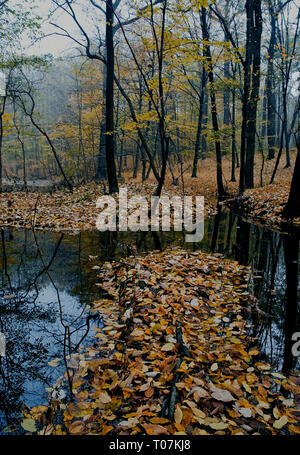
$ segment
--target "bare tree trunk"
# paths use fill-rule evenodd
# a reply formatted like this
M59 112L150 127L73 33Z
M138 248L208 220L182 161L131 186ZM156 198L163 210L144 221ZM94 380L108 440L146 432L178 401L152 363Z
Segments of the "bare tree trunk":
M122 177L123 169L123 163L124 145L124 132L123 132L121 140L121 144L120 157L119 163L118 178L120 178Z
M216 161L217 159L217 177L218 195L220 199L224 198L225 194L225 190L223 184L222 161L222 156L221 145L219 135L219 128L217 112L217 108L215 91L214 82L214 76L212 64L212 59L210 47L209 42L209 34L207 24L207 13L205 7L201 7L201 23L204 43L204 51L203 53L206 58L207 63L208 67L208 77L210 84L210 89L211 109L213 128L215 135Z
M107 180L107 175L106 152L105 154L106 146L106 105L105 101L106 93L106 66L104 66L103 69L104 74L103 79L103 87L102 94L103 92L102 113L102 117L100 125L100 134L99 151L97 159L97 169L95 177L96 181Z
M8 96L3 97L2 107L0 113L0 194L3 190L3 184L2 180L3 168L3 158L2 154L3 134L3 117L5 110L5 109L7 97Z
M22 159L23 175L23 179L24 191L27 191L27 185L26 166L26 154L24 140L22 139L20 129L17 123L16 118L16 109L14 105L14 111L13 120L14 124L17 134L18 141L20 142L22 150Z
M114 118L114 60L115 62L114 53L113 24L114 14L112 0L107 0L106 5L106 41L107 53L106 68L107 72L106 83L106 146L105 148L106 152L107 173L109 188L109 193L111 194L119 191L117 177L115 161Z
M271 33L268 51L268 63L266 81L267 109L267 126L268 148L268 160L272 160L275 156L276 144L276 96L275 92L274 71L274 62L276 39L276 20L273 2L273 0L268 0L270 20L271 24Z
M241 154L240 177L240 190L241 194L246 188L253 188L254 184L254 162L256 135L257 111L257 106L259 97L260 79L261 35L262 37L262 23L261 0L246 0L247 26L246 55L246 59L244 63L244 89L242 114L243 116L241 138Z
M232 182L236 182L235 170L236 168L236 158L237 154L236 143L236 91L235 87L232 91L232 117L231 121L232 125L232 161L231 176L231 180Z
M192 178L196 178L197 176L197 167L199 159L199 154L201 141L201 137L203 125L204 106L205 94L205 90L207 82L207 76L206 71L204 65L203 65L201 81L201 89L199 103L199 108L198 119L196 139L193 165Z
M248 107L247 123L246 144L245 181L245 188L254 188L254 163L255 149L257 125L257 107L259 98L260 80L261 50L262 22L261 0L253 0L253 37L252 44L253 48L252 53L253 57L252 78L252 87L250 99Z

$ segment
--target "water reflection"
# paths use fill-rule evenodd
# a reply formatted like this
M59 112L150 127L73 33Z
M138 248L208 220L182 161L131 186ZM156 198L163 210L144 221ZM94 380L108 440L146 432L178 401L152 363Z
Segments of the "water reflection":
M270 362L277 369L287 373L299 367L298 359L292 355L292 334L300 330L299 301L299 233L287 234L282 234L265 229L247 222L241 218L227 212L223 213L219 212L214 221L212 240L212 251L222 253L244 265L250 265L252 272L252 284L254 311L250 312L254 330L248 335L258 339L259 345L263 352L263 357Z
M164 249L168 246L179 245L189 249L221 253L243 264L251 265L253 300L256 310L249 313L255 327L248 337L256 337L265 357L278 369L287 372L298 367L297 360L292 354L292 333L299 331L298 284L299 237L280 234L250 224L230 212L219 212L217 216L206 222L205 237L199 245L186 244L184 233L132 233L100 232L82 233L74 236L43 232L19 231L11 229L1 230L0 257L0 331L5 333L7 341L7 356L0 359L0 434L7 425L18 425L23 405L33 406L47 401L46 387L50 387L65 370L68 354L76 352L81 344L93 344L93 328L102 324L101 315L89 313L90 303L101 296L97 282L97 269L93 269L93 257L97 256L97 263L113 258L144 251ZM57 358L61 359L58 368L50 367L48 362Z

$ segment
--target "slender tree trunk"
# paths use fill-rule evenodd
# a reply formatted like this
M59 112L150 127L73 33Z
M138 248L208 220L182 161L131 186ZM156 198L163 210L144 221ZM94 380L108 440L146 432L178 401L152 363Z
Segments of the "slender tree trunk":
M129 107L130 113L133 121L136 123L139 137L141 141L143 147L146 153L150 163L151 168L155 177L158 182L160 178L160 177L158 172L156 168L155 162L147 143L146 139L141 129L138 124L138 120L131 100L122 86L120 82L116 76L115 77L115 81L120 91L120 92L126 101Z
M112 0L107 0L106 5L106 37L107 55L106 68L107 72L106 81L106 142L106 154L107 174L110 194L117 192L119 191L118 185L115 161L114 118L114 66L115 60L114 55L113 22L114 16Z
M262 21L261 0L253 0L254 13L253 42L252 40L253 50L252 87L250 100L248 108L249 109L247 119L246 150L245 179L245 184L246 188L254 188L254 165L255 149L257 125L257 107L259 98L260 80L261 51Z
M159 45L158 42L154 24L152 17L152 21L153 33L154 33L156 42L158 59L158 87L160 102L160 108L159 131L160 138L161 156L162 163L161 168L160 178L156 189L154 195L159 197L161 193L165 180L168 160L169 156L169 145L170 139L167 134L166 127L166 122L165 101L164 97L163 74L164 57L165 39L166 16L167 6L167 0L163 0L162 13L162 17L161 34L160 41ZM153 9L152 14L153 16Z
M266 81L267 110L267 126L268 148L268 160L272 160L275 156L276 146L276 95L275 91L274 70L274 61L276 41L276 20L274 8L273 4L273 0L268 0L269 6L269 11L271 26L271 32L268 50L268 63Z
M107 86L106 81L106 72L107 70L105 64L103 67L103 84L102 93L103 97L102 104L102 116L100 126L100 133L99 152L97 158L97 167L95 179L98 181L107 180L107 176L106 153L106 113L106 102L105 102Z
M138 139L136 148L135 165L134 163L133 179L136 179L138 174L139 163L140 159L140 141L138 137Z
M122 177L123 167L123 163L124 145L124 132L123 132L121 140L120 158L119 163L118 178L120 178Z
M286 121L284 125L284 135L285 139L286 157L286 163L285 168L287 168L291 167L290 155L289 144L288 124L288 122L287 121ZM285 109L284 107L285 112L284 114L287 120L288 117L287 107L285 104Z
M3 190L3 183L2 179L3 169L3 158L2 154L3 134L3 117L5 110L6 103L7 97L3 97L2 105L0 115L0 194Z
M209 35L207 23L207 15L206 8L202 6L201 9L201 23L204 43L204 49L203 54L206 58L208 69L208 79L210 83L210 89L211 109L213 128L215 135L216 161L217 159L217 179L218 195L220 199L224 198L225 194L225 190L223 185L222 162L222 155L220 139L219 134L219 127L218 120L216 99L214 81L214 76L213 69L211 52L209 42Z
M232 163L231 176L231 180L232 182L236 182L235 170L236 166L236 157L237 153L236 144L236 97L236 91L234 88L232 91Z
M133 177L134 179L137 178L139 165L139 162L142 154L140 138L138 136L136 151L135 164L134 168ZM139 76L139 93L138 110L138 114L140 115L142 111L143 101L143 89L142 78L140 74Z
M261 0L246 0L247 26L246 51L246 59L244 65L244 88L242 114L243 118L242 124L241 141L240 187L241 194L246 188L253 188L254 184L254 162L256 135L257 111L257 106L259 97L260 79L261 35L262 37L262 23Z
M17 134L18 141L20 142L22 150L22 159L23 177L23 181L24 191L27 191L27 182L26 163L26 153L24 141L21 136L20 128L19 127L16 120L16 108L14 104L14 111L13 120L14 124Z
M199 108L198 119L196 139L193 165L192 178L196 178L197 176L197 167L199 159L199 154L200 148L201 138L203 123L204 105L205 93L206 84L207 80L207 76L206 71L204 65L202 70L201 85L201 89L199 103Z
M202 130L201 149L202 154L201 152L202 159L206 159L207 147L207 134L205 131L207 127L208 119L208 92L205 88L204 95L203 118L202 125L203 125Z
M224 96L223 100L224 106L224 116L223 121L224 119L224 125L229 126L231 122L230 105L230 88L226 86L224 92ZM227 84L230 79L231 75L230 74L230 65L229 61L226 61L224 65L224 75L225 83Z

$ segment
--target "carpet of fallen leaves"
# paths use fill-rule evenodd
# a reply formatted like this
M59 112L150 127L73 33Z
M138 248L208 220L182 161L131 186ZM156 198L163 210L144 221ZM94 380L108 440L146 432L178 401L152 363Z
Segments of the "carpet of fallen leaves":
M57 191L52 194L39 194L35 192L20 192L0 193L0 226L7 227L25 228L30 229L34 223L36 229L41 229L72 233L84 230L88 231L96 229L96 219L98 212L96 208L96 204L97 198L103 195L103 185L94 183L89 184L76 188L72 194L66 191ZM153 183L128 183L126 185L128 192L128 198L138 195L143 195L147 197L150 205L150 198L157 186ZM161 195L168 196L181 195L178 186L171 189L165 189ZM207 217L215 213L215 206L212 205L209 200L206 200L205 209ZM187 194L192 195L191 191ZM116 199L119 196L115 194Z
M53 192L53 194L39 194L35 192L20 192L0 193L0 226L5 227L31 228L36 206L37 210L35 224L36 229L43 229L64 232L77 232L81 230L95 230L96 206L96 201L98 197L103 195L105 189L103 184L90 183L74 189L74 193L70 194L65 190ZM249 199L247 203L247 211L246 215L269 225L280 225L281 221L279 212L287 199L292 175L295 156L294 151L291 155L292 167L287 170L280 166L278 170L275 184L248 191L246 195ZM184 174L183 182L178 169L175 175L178 185L173 185L173 179L169 171L167 174L163 194L171 196L196 195L205 197L205 213L207 217L216 214L217 200L216 165L214 158L210 157L199 162L198 177L194 179L190 177L191 171L191 163L187 163ZM132 171L125 171L124 176L124 184L128 189L128 197L139 195L151 196L157 184L152 174L147 181L142 182L140 174L137 179L132 179ZM223 175L226 191L231 198L238 196L238 182L231 182L231 158L224 156L223 161ZM264 166L263 181L264 185L269 181L272 174L274 165L274 161L267 161ZM256 157L255 168L255 186L259 188L262 163L260 157ZM237 181L239 176L239 168L236 172ZM296 219L295 223L299 225L300 221Z
M228 205L239 211L241 211L244 216L255 222L260 222L272 228L280 228L289 225L289 226L300 227L300 217L290 220L284 219L281 215L282 211L288 200L290 188L290 182L285 180L260 188L246 191L243 196L234 200L229 200Z
M105 327L95 330L95 344L81 352L70 356L68 360L69 382L71 377L74 398L72 402L61 394L61 378L53 388L49 406L38 406L25 414L22 425L26 432L43 434L156 435L199 435L300 434L299 398L300 390L299 377L284 377L263 360L251 334L251 325L245 316L251 309L251 299L247 291L249 269L216 255L188 252L178 249L171 249L164 252L153 252L146 255L98 265L96 257L91 258L92 265L98 272L97 284L106 297L94 302L91 312L102 312Z

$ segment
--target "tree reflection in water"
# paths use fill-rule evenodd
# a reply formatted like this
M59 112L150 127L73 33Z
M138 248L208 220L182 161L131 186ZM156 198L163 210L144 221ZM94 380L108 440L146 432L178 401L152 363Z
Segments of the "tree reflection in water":
M277 370L281 369L285 374L299 367L299 359L292 356L292 334L300 331L299 298L299 231L289 235L267 230L247 222L231 213L224 212L216 215L213 231L213 239L214 251L223 253L242 264L251 266L252 272L252 286L255 310L250 312L253 328L249 336L257 339L264 358L272 363Z

